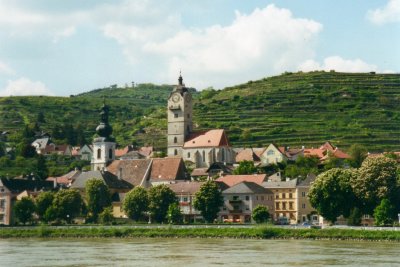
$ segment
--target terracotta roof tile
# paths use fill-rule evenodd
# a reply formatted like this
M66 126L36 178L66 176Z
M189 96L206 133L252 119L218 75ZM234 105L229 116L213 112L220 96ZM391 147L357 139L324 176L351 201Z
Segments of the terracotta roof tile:
M225 132L223 129L215 129L204 132L200 132L194 133L189 136L184 144L184 148L206 147L210 147L229 146L229 142Z
M107 170L115 175L120 175L123 180L127 181L135 186L137 186L141 184L152 160L148 159L140 159L138 160L116 160L111 163L107 168Z
M185 193L194 194L199 191L200 187L205 183L203 182L176 182L178 183L167 184L168 187L173 191L174 191L177 196L179 196L179 193Z
M176 179L180 180L185 179L184 174L184 164L182 158L172 157L168 157L170 158L153 158L153 163L151 169L150 179L153 180L176 180Z
M252 161L256 162L260 161L260 157L265 150L265 148L248 148L241 150L236 156L236 162L247 161Z

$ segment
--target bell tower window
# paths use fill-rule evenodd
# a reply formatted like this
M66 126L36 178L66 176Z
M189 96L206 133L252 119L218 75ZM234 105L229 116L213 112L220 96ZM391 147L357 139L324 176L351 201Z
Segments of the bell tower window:
M101 150L100 147L97 151L97 159L101 159Z
M174 113L174 118L178 118L178 113Z
M177 143L177 137L174 137L174 143Z
M109 159L112 159L113 157L113 153L111 152L113 152L111 148L109 150Z
M174 151L174 152L175 157L178 153L176 148Z

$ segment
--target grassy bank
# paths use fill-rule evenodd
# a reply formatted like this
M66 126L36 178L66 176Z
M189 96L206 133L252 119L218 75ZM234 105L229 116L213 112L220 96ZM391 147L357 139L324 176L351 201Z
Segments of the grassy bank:
M324 239L347 240L377 240L400 241L400 231L383 231L363 230L341 229L286 229L262 226L251 228L176 228L172 227L154 228L149 228L143 227L139 228L127 227L100 227L70 227L66 228L46 227L20 228L0 228L0 238L34 238L38 237L55 238L98 238L115 237L119 238L158 237L187 238L242 238L265 239Z

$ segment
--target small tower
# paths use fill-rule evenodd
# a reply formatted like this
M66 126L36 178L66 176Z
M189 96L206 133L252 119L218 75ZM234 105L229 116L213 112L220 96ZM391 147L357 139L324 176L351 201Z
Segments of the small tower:
M167 109L168 117L168 156L182 156L182 148L186 139L193 130L192 117L192 97L190 93L183 83L183 79L181 74L178 79L178 84L171 93L168 99L168 105Z
M116 144L114 139L111 135L113 130L108 121L109 112L109 108L104 102L100 112L101 120L100 124L97 126L96 131L99 137L96 137L93 141L93 154L91 164L92 170L101 170L105 169L107 165L115 159L115 150Z

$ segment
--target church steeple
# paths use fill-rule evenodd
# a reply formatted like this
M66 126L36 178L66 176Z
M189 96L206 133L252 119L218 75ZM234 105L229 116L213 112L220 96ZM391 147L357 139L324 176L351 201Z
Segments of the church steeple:
M181 70L180 73L178 80L179 84L179 86L183 86L183 79L181 74Z
M92 162L92 170L101 170L106 168L109 163L115 159L115 150L116 144L114 139L111 135L113 131L112 127L109 123L109 108L106 104L104 99L103 101L103 105L100 112L100 123L95 130L99 137L95 138L93 141L93 154L91 164Z
M109 123L109 108L105 103L105 99L100 113L100 123L97 127L96 129L96 133L101 137L105 138L105 140L110 140L110 142L113 138L111 136L113 130L110 124Z

